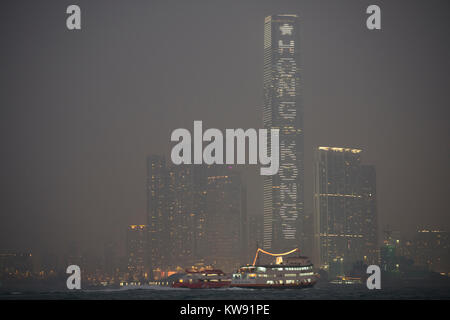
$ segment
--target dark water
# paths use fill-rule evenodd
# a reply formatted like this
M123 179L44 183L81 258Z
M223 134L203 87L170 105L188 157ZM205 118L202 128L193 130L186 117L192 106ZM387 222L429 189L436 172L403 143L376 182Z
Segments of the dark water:
M218 289L204 289L198 290L169 288L152 286L146 286L138 288L105 289L97 290L62 291L58 292L40 291L19 292L21 291L0 292L0 300L11 299L105 299L148 299L165 299L198 300L220 299L243 300L266 300L283 299L283 300L320 299L440 299L450 300L450 286L417 286L387 287L380 290L368 290L365 285L338 285L323 283L312 288L300 289L287 289L283 290L273 289L242 289L238 288Z

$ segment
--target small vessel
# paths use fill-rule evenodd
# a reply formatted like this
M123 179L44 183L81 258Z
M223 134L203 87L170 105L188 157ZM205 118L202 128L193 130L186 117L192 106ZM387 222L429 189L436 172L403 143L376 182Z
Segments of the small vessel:
M337 278L331 281L330 282L330 283L335 284L341 284L348 285L361 284L363 283L362 279L359 277L342 276L338 276Z
M222 271L218 269L206 268L201 268L199 269L186 269L186 273L180 277L177 281L173 282L172 287L177 288L203 289L214 288L218 288L229 287L231 283L231 279Z
M314 286L320 276L314 273L312 264L309 258L304 256L290 257L282 258L299 251L298 248L285 253L275 254L265 251L259 248L252 265L242 266L232 276L231 287L250 288L305 288ZM259 252L276 257L275 264L262 265L257 264Z

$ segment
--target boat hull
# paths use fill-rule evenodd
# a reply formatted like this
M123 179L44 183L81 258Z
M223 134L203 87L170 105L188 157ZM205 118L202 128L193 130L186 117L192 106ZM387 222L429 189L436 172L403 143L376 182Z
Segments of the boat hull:
M218 282L206 282L186 283L175 283L171 286L174 288L180 288L199 289L208 289L223 288L230 287L230 282L228 281L220 281Z
M255 283L241 284L231 284L231 287L243 288L254 289L297 289L310 288L314 286L316 282L310 282L312 283L292 284L259 284Z

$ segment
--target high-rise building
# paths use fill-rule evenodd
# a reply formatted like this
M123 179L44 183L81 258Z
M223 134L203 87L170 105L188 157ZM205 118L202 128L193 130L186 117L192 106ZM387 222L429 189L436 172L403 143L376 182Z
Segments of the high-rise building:
M299 16L292 14L281 14L266 17L264 28L264 96L263 122L266 129L279 129L280 162L278 174L271 176L266 176L264 180L264 234L263 245L264 249L283 250L299 247L303 251L308 235L308 229L305 223L304 205L303 138L303 110L300 100L300 83Z
M166 211L170 219L167 224L170 242L166 244L167 248L170 252L170 264L172 267L179 266L185 266L192 265L194 261L195 229L194 192L193 167L185 165L176 166L172 165L167 168L168 179L167 188L167 207Z
M164 156L153 155L147 158L147 209L148 239L148 246L149 262L152 271L156 268L164 268L168 266L170 253L167 246L170 242L170 235L168 232L168 224L170 219L167 208L167 170Z
M147 187L149 238L149 258L152 269L160 269L164 270L172 267L190 265L194 261L195 241L195 233L196 217L194 205L195 197L193 166L181 165L177 166L173 165L167 165L164 156L153 155L148 158Z
M333 261L339 261L348 271L357 260L369 264L378 262L376 197L375 178L375 170L373 166L366 166L361 164L361 150L349 148L320 147L315 150L314 173L314 258L320 267L328 268Z
M246 224L246 210L243 210L246 195L239 172L223 167L209 168L208 180L206 192L206 219L205 223L206 239L206 246L207 254L205 258L206 263L217 266L228 272L232 271L240 265L245 257L247 246L246 235L247 237Z
M147 260L147 241L148 231L146 225L129 225L127 231L127 257L128 259L127 264L128 271L131 277L135 279L142 279L148 277Z
M194 256L196 261L200 263L204 263L204 260L207 254L206 221L207 214L206 207L206 201L208 181L208 177L210 173L209 166L203 165L194 166L194 186L193 190L194 194L194 212L195 216L194 229Z

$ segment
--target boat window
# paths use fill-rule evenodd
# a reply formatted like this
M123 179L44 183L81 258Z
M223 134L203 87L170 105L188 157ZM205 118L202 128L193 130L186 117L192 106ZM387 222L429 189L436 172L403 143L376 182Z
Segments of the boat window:
M296 282L293 280L286 280L286 284L293 284Z
M266 272L267 269L264 267L257 267L257 271L260 272Z

